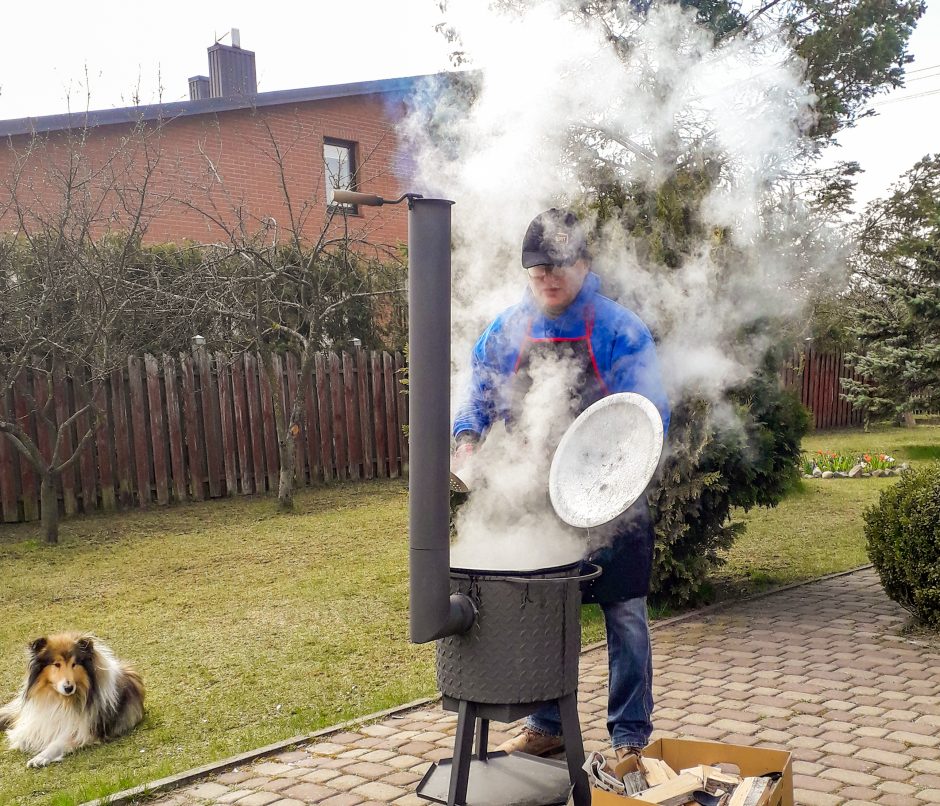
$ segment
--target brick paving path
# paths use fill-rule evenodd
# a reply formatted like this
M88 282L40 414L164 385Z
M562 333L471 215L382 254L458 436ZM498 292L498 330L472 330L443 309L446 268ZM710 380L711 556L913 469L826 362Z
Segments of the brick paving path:
M790 749L794 755L796 801L803 806L920 806L940 803L940 659L937 648L897 634L907 615L886 598L873 571L863 570L658 625L653 629L656 703L654 736L677 736ZM315 743L252 762L147 802L159 806L235 803L239 806L299 806L312 803L333 806L365 806L390 802L402 806L428 803L414 796L414 787L433 760L451 757L456 716L435 705L406 712L357 729L331 734ZM601 648L582 655L579 699L586 749L606 749L606 654ZM510 728L492 723L491 746L499 742Z

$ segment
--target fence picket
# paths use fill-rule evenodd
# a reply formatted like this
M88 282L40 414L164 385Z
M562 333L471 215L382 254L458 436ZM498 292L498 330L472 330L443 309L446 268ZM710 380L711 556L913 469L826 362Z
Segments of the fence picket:
M349 460L347 444L346 415L345 404L343 398L343 381L341 375L339 355L330 352L329 358L330 393L332 414L332 426L337 478L343 479L349 477Z
M391 355L383 351L382 356L385 390L385 402L389 465L389 478L397 478L399 474L399 462L397 412L397 397L393 376Z
M202 416L205 440L206 471L210 497L215 498L220 497L224 470L222 461L220 416L217 390L212 378L212 369L208 352L203 346L194 351L194 360L198 373L198 401Z
M351 477L355 479L362 478L362 460L361 429L358 419L358 407L357 392L358 388L355 377L353 359L348 353L342 352L343 372L343 385L346 421L345 432L347 436L348 458Z
M53 366L53 392L55 403L55 414L57 430L69 417L71 413L65 368L59 363ZM75 491L75 464L60 473L64 510L66 515L76 514L77 510L77 501ZM58 463L65 461L72 455L73 445L72 434L73 428L70 426L57 433L56 442L52 450L58 449Z
M202 501L205 497L205 453L203 449L203 441L199 429L199 415L197 410L195 376L192 356L185 353L180 353L180 366L182 382L183 417L190 481L191 495L195 500Z
M230 367L226 357L220 352L216 352L215 359L220 417L220 424L223 462L226 485L226 495L230 497L235 495L237 487L237 473L233 407L232 402L233 397Z
M0 434L0 508L4 522L14 523L20 520L17 498L16 481L18 473L17 457L13 454L17 450L10 439L4 435ZM0 419L6 419L8 411L12 413L12 408L9 404L6 394L0 391Z
M373 353L371 359L372 398L373 406L373 426L375 437L375 450L377 475L381 478L387 477L389 472L388 457L388 444L386 428L386 419L384 385L384 375L380 353Z
M131 428L134 465L136 472L136 482L138 497L138 504L142 509L150 505L152 495L150 469L150 460L147 434L145 398L141 373L141 362L135 355L128 358L128 384L130 395Z
M78 486L81 491L82 499L82 510L87 513L98 508L96 461L94 449L95 445L94 440L89 440L81 450L76 466L78 470ZM73 390L76 412L86 407L89 403L87 389L88 380L86 372L82 369L73 370ZM76 419L76 449L92 425L89 413L82 413Z
M39 515L39 481L36 473L28 459L20 454L16 456L19 466L21 497L23 509L23 520L28 521L38 520ZM29 380L25 370L17 376L13 387L14 413L17 424L36 442L36 430L32 413L29 389ZM0 435L0 441L5 441L11 449L15 447L5 438Z
M108 411L108 398L106 384L102 381L95 386L93 396L98 415L95 437L95 441L98 463L98 472L100 485L101 507L107 511L115 509L117 504L115 489L114 464L114 454L111 436L114 430L113 424Z
M357 381L357 387L359 407L360 433L360 442L362 449L363 471L365 479L372 479L375 473L374 460L372 421L369 405L369 387L366 354L361 348L356 351Z
M306 452L308 461L311 485L323 479L319 450L319 440L316 393L314 386L315 373L312 365L309 377L305 380L301 375L298 379L298 383L305 385L304 403L305 407L305 414L304 431L306 438ZM300 371L303 372L303 365L301 361Z
M397 430L399 441L399 453L403 474L406 469L408 461L408 438L405 426L407 422L407 387L402 383L404 372L404 355L396 352L394 356L394 378L398 407L398 426Z
M259 353L257 360L261 394L261 409L263 420L265 455L265 461L267 476L268 490L273 492L278 490L279 480L279 448L273 401L273 392L264 365L262 357ZM278 371L277 356L272 356L273 368L275 375Z
M119 367L111 371L112 411L114 426L114 440L119 502L122 507L130 507L133 502L133 491L130 446L130 434L128 426L126 400L126 393L123 370Z
M244 361L245 379L246 383L251 437L255 488L256 492L264 493L266 489L266 481L262 414L259 389L258 363L254 355L245 352Z
M329 384L325 359L323 353L317 353L315 357L315 367L316 387L318 406L318 422L320 438L320 448L321 462L324 482L337 477L332 456L332 420L330 415L329 398Z
M172 356L165 354L162 356L164 393L166 401L166 419L173 488L173 497L178 502L187 501L187 493L182 416L177 388L177 374L176 363Z
M144 357L147 393L150 415L150 431L154 478L157 501L158 505L167 505L169 501L169 481L166 451L168 442L165 431L159 367L156 358L148 353Z
M245 382L244 360L239 356L232 362L231 371L233 390L233 401L235 432L237 445L240 476L240 492L245 495L250 494L253 490L254 471L251 456L251 434Z

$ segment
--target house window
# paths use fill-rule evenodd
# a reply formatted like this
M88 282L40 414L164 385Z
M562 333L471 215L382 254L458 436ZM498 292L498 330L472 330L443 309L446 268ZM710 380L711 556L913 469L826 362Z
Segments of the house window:
M355 147L353 143L336 140L324 140L324 159L326 174L326 198L328 206L334 206L334 192L339 189L346 190L355 190ZM335 205L344 208L353 213L357 212L355 205Z

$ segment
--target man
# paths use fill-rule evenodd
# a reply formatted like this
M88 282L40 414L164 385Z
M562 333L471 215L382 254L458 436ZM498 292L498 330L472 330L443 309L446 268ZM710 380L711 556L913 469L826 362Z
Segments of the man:
M526 230L522 248L522 264L528 275L528 287L521 302L501 313L482 335L473 349L471 387L454 423L456 469L467 460L495 422L502 419L510 430L526 405L526 395L533 383L528 370L537 362L554 358L565 362L565 370L578 379L571 390L574 416L607 394L631 391L645 396L656 405L667 429L670 412L660 377L652 336L638 316L598 292L600 280L591 270L591 258L584 229L573 212L553 208L537 216ZM588 558L604 567L603 575L584 589L584 602L599 602L605 615L609 660L608 728L617 762L647 745L652 729L652 659L646 605L653 555L653 527L645 495L626 514L603 530L609 544ZM546 756L564 747L557 706L545 706L530 716L522 732L498 749Z

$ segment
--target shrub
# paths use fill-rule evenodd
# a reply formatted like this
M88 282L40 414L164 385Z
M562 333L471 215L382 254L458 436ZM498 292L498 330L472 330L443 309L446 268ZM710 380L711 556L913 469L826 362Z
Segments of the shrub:
M869 556L880 576L882 584L889 597L907 609L925 625L940 627L940 461L924 468L904 472L899 482L881 494L878 505L865 512L867 548Z

